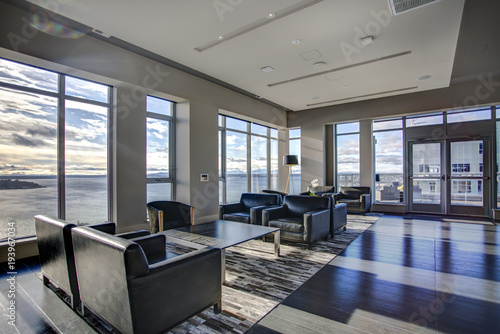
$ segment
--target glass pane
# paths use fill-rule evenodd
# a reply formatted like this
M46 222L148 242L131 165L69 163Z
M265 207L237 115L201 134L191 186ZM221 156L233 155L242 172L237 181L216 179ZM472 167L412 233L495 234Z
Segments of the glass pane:
M351 135L347 135L337 136L337 183L338 187L345 186L359 186L360 182L359 150L359 134L355 134Z
M440 169L441 163L441 147L440 143L427 143L423 144L413 144L412 149L413 158L412 173L413 177L441 177L441 173Z
M475 140L473 141L450 142L450 149L451 177L451 204L456 205L483 206L483 180L473 179L466 179L466 177L483 177L483 140Z
M278 130L276 129L271 128L270 131L270 136L273 138L278 138Z
M290 155L297 155L298 157L299 165L295 166L291 166L292 174L292 179L290 184L288 194L295 194L300 193L301 187L301 140L299 139L289 140L289 151Z
M147 96L147 111L169 116L172 116L172 107L173 103L170 101L150 96Z
M170 164L169 159L169 152L170 148L169 143L169 131L170 121L152 118L148 117L147 120L147 178L169 178L169 168Z
M289 137L290 139L295 138L300 138L301 136L301 129L290 129L289 132Z
M222 131L219 130L218 133L218 172L219 178L223 177L222 172Z
M278 166L279 161L278 156L278 140L271 140L271 158L270 156L271 164L270 168L271 170L271 189L274 190L279 190L279 177L278 170L279 164Z
M413 203L424 204L440 204L441 192L440 185L441 179L431 179L419 180L413 179Z
M469 121L486 120L491 119L491 110L489 107L488 109L480 110L465 112L459 112L455 113L450 111L447 115L447 122L450 123L465 122Z
M251 192L257 193L264 189L268 189L267 180L267 139L262 137L252 136L251 141Z
M0 81L11 84L53 92L58 92L58 74L53 72L22 64L0 58Z
M375 121L373 124L373 129L374 131L381 130L396 129L400 129L404 126L403 125L402 119L395 119L397 120L379 121Z
M57 99L35 94L18 92L0 88L0 199L1 203L0 218L0 240L7 239L9 223L15 223L15 238L21 238L35 235L33 216L39 214L57 217L57 137Z
M359 122L352 122L354 123L350 123L338 124L336 126L336 133L339 134L350 133L359 132Z
M223 197L224 182L223 180L219 180L219 204L224 204Z
M254 123L251 123L251 133L255 134L259 134L267 136L267 130L268 128L264 126L259 125Z
M406 121L406 126L409 127L425 126L430 125L436 125L443 124L443 115L441 114L439 115L421 117L407 118Z
M107 163L107 120L108 108L66 100L65 129L65 147L66 199L66 220L87 224L101 223L108 220Z
M500 123L498 120L496 123L496 160L497 158L496 165L496 169L497 187L497 191L496 195L497 201L497 208L500 208ZM500 108L497 107L497 113Z
M170 183L148 183L147 186L147 201L148 203L154 201L168 201L172 200L172 184Z
M238 202L240 199L241 193L248 192L248 187L247 182L248 178L247 173L247 135L242 133L227 131L226 138L226 180L227 202L230 203Z
M244 131L248 131L247 128L247 126L248 122L229 117L226 117L226 127L232 129Z
M224 124L224 116L220 115L218 115L218 124L221 128Z
M390 202L398 203L403 201L403 130L374 132L375 142L375 170L378 177L375 182L376 188L375 197L375 201Z
M66 88L65 93L67 96L71 96L90 100L94 101L108 103L108 86L92 82L85 80L72 77L66 77Z

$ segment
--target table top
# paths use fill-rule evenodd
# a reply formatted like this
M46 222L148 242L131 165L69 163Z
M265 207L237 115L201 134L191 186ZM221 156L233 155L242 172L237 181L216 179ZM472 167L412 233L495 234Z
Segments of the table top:
M172 229L160 232L166 236L208 246L224 249L228 247L278 231L278 228L242 223L224 220L216 220L216 221Z

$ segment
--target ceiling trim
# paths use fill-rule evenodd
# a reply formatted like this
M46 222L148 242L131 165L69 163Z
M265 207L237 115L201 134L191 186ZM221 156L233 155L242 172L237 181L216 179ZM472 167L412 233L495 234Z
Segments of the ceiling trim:
M280 19L304 9L323 1L324 0L303 0L296 4L287 7L274 13L268 13L268 16L264 17L253 22L249 24L223 35L218 36L217 38L200 46L194 48L195 51L202 52L211 48L247 33L270 23Z
M272 87L288 83L306 79L339 71L370 64L395 58L404 56L409 55L413 52L409 51L406 51L399 53L390 55L358 63L340 67L333 69L316 73L298 77L286 80L279 82L268 84L268 87Z
M419 88L417 87L419 86L411 86L413 87L408 87L399 89L381 92L363 95L353 97L334 100L332 100L321 102L311 104L307 104L308 107L320 105L330 103L352 100L360 98L370 97L385 94L393 93L410 90Z

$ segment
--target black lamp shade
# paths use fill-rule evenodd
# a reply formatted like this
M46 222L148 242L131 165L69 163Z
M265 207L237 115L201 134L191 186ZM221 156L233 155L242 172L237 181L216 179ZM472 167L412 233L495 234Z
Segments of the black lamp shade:
M288 166L297 165L299 164L298 160L298 156L296 155L285 155L283 158L283 165Z

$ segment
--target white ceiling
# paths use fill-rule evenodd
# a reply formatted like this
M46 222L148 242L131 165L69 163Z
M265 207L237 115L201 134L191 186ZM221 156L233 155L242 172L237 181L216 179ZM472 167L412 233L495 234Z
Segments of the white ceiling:
M390 14L387 0L155 0L111 0L59 1L58 8L50 7L53 2L31 0L59 14L196 70L291 110L300 110L445 87L449 87L463 8L465 0L443 0L394 16ZM373 35L373 44L361 46L359 38ZM201 52L195 50L211 42L216 44ZM325 62L326 66L319 69L312 66L317 62ZM266 66L274 67L274 71L267 73L260 70ZM420 81L416 79L424 75L432 75L430 79ZM217 36L226 36L221 43ZM293 40L300 40L300 44L292 44ZM276 14L274 18L266 18L270 14Z

